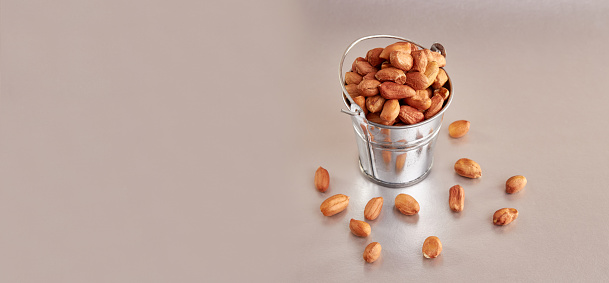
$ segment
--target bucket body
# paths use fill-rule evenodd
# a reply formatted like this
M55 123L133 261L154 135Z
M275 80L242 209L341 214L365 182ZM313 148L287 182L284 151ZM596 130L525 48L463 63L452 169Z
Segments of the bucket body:
M377 37L399 39L410 42L405 39L394 36L379 35L362 38L354 42L346 51L340 66L340 78L343 85L343 99L349 110L342 111L350 115L358 149L360 167L363 174L373 181L382 185L390 187L403 187L415 184L423 180L429 173L433 164L435 144L441 127L444 113L449 106L454 96L450 76L444 87L449 90L450 94L442 109L436 115L417 124L404 126L386 126L368 121L358 105L354 103L344 87L343 71L343 63L346 55L351 48L360 41ZM443 55L446 54L441 46Z
M360 168L364 174L372 180L385 186L394 187L402 187L415 184L423 180L431 170L433 164L435 144L442 124L443 113L439 113L435 116L415 125L395 127L382 125L370 122L360 115L351 116L352 123L358 148Z

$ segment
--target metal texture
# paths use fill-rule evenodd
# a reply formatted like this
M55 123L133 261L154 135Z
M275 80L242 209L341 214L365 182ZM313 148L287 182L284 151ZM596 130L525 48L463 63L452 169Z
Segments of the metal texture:
M422 46L402 37L387 35L374 35L363 37L352 42L342 56L339 66L339 73L340 83L343 90L343 100L349 110L341 110L345 113L351 115L352 124L355 132L358 149L360 168L363 174L371 180L384 186L391 187L403 187L413 185L423 180L429 173L433 164L433 154L435 142L442 123L444 111L449 107L454 96L450 78L444 86L449 90L450 95L440 112L433 117L413 125L401 126L387 126L371 122L367 120L362 110L352 99L345 88L344 77L344 62L351 49L359 43L365 40L389 38L409 42L423 48ZM436 50L445 55L444 46L435 42L431 49Z

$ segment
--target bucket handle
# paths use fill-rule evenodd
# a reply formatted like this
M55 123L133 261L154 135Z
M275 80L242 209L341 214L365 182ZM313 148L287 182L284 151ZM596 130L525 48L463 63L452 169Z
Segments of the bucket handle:
M345 82L344 78L343 69L344 61L349 52L354 46L360 42L370 39L377 38L390 38L397 39L403 41L408 42L417 46L424 49L424 47L405 38L397 36L389 35L372 35L360 38L351 43L344 52L339 65L339 79L343 93L343 100L348 109L341 109L341 112L353 116L362 116L365 120L365 116L363 110L356 104L348 93L345 87ZM434 52L439 52L446 58L446 52L442 44L436 42L431 46L430 50Z

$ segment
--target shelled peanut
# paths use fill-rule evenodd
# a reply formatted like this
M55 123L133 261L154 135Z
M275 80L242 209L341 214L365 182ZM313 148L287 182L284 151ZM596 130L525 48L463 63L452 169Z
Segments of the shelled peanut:
M349 94L362 109L369 121L384 125L405 125L415 124L435 116L444 106L450 95L449 90L445 87L449 78L443 68L446 64L445 56L427 49L420 49L415 45L408 42L398 42L383 48L375 48L368 51L365 58L359 57L353 62L351 71L345 74L345 88Z

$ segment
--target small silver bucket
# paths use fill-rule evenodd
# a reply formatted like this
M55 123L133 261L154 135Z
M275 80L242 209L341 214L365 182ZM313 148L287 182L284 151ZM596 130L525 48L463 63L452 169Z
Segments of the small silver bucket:
M339 73L340 82L343 92L343 100L348 109L341 112L351 115L352 124L355 132L359 155L360 168L364 175L376 183L389 187L403 187L413 185L423 180L429 173L433 164L433 151L443 119L443 115L453 99L454 95L450 76L444 87L449 90L450 95L440 112L431 118L413 125L401 126L387 126L368 121L361 109L348 94L344 81L344 73L348 71L343 69L343 63L349 52L354 46L364 40L380 38L386 38L409 42L421 48L425 48L405 38L389 35L373 35L360 38L352 43L345 51L340 62ZM441 44L435 42L429 50L442 53L445 57L445 51Z

